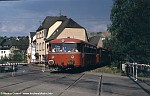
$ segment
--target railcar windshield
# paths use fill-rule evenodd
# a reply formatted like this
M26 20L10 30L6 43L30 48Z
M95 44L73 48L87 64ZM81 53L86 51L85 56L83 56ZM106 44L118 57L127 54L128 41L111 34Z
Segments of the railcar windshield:
M55 44L51 44L52 52L81 52L81 48L82 50L81 45L80 43L57 43Z
M51 44L52 52L62 52L62 44L61 43L57 43L55 44Z

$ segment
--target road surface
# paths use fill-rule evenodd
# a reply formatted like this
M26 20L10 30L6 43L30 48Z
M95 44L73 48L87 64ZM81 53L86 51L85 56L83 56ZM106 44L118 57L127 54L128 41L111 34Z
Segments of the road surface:
M4 96L150 96L150 87L149 85L139 81L137 82L136 82L130 78L125 76L121 76L109 74L100 73L86 72L77 73L61 72L55 71L57 72L50 72L47 68L45 72L42 71L43 67L29 66L19 66L19 70L16 72L10 72L0 73L0 94L4 94Z

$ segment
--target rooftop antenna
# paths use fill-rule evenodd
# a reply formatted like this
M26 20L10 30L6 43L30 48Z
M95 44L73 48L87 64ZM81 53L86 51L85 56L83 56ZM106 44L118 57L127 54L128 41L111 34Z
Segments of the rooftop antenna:
M59 15L62 16L61 9Z

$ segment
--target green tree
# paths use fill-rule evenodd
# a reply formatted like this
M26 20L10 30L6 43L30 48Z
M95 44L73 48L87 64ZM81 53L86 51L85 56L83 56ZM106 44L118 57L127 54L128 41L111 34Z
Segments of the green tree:
M29 37L27 36L18 36L17 39L17 46L19 49L20 50L21 50L22 57L22 61L26 62L25 61L27 60L26 53L27 55L26 51L27 52L28 45L29 47Z
M12 53L14 53L12 58L13 59L11 60L17 62L15 61L20 62L23 60L21 51L19 50L14 50L14 52Z
M114 3L111 12L111 16L110 16L112 23L110 27L109 26L109 31L112 32L112 38L108 41L110 46L109 49L111 49L115 60L119 59L115 57L118 57L122 60L126 58L126 56L130 57L133 60L137 62L144 63L150 62L150 21L150 0L114 0ZM106 43L105 45L107 45Z

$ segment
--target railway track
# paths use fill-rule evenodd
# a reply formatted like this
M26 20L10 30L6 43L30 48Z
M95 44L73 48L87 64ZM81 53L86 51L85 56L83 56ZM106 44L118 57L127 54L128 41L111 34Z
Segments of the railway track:
M17 74L17 72L10 72L10 74L3 76L0 77L0 80L3 79L15 77L20 76L33 74L42 73L38 70L33 70L27 73Z
M21 93L23 91L27 90L28 89L32 88L33 87L39 86L41 85L48 82L55 82L55 81L61 80L61 79L65 78L71 75L71 74L65 74L64 76L61 77L58 77L58 78L49 79L50 78L51 78L50 75L49 76L45 76L42 78L47 79L41 82L42 83L35 84L24 88L20 90L15 91L14 93ZM30 81L33 81L38 79L35 79ZM44 78L44 77L46 77L46 78ZM22 96L24 96L23 94ZM29 81L26 81L29 82ZM40 80L40 79L39 79ZM48 80L47 80L48 79ZM24 82L23 82L24 83ZM17 85L17 84L16 84ZM26 95L25 95L26 96Z
M36 77L32 79L27 81L23 81L11 84L4 86L0 87L1 88L3 88L13 86L23 83L32 81L36 80L40 80L38 78L40 77ZM40 76L43 77L48 77L50 75L45 75L47 76ZM28 73L28 75L29 75L29 74Z
M30 68L35 70L29 70L28 73L20 74L16 74L16 76L15 77L9 76L0 77L0 82L1 82L0 86L0 90L4 92L9 92L14 94L11 95L16 96L14 93L20 93L20 95L18 96L32 96L29 94L22 94L25 93L40 92L47 93L43 96L69 96L73 94L73 96L74 96L77 94L79 96L87 96L85 95L92 96L101 96L105 95L110 96L108 95L129 96L133 96L129 94L137 94L135 95L142 94L146 94L141 89L126 78L117 77L119 78L113 78L116 76L112 75L105 76L105 74L96 74L80 73L73 74L65 72L52 72L48 71L42 72L41 70L42 68L41 67L36 69L34 68ZM125 93L127 92L122 91L122 89L127 90L129 90L129 92ZM136 90L140 91L138 92L140 93L132 93ZM150 96L148 95L142 95L145 96ZM131 83L133 85L129 86ZM135 87L131 87L131 86L134 86ZM130 91L134 90L133 91L133 92ZM122 83L119 82L124 82ZM124 83L125 81L125 85Z
M62 73L58 72L58 73L53 72L51 73L52 72L47 72L47 71L43 73L41 70L41 67L40 69L34 70L32 70L28 73L19 75L15 75L15 77L9 76L10 77L6 76L5 78L5 76L0 78L0 80L5 79L7 79L11 77L13 78L17 77L22 78L19 76L25 76L26 78L26 75L32 75L28 77L32 77L33 74L33 78L25 80L25 82L23 78L22 77L23 81L16 82L12 84L7 85L0 87L0 89L7 92L10 88L17 88L19 89L13 89L12 92L13 93L22 93L32 89L37 88L40 86L44 86L41 84L50 84L48 83L57 84L62 84L66 86L56 95L59 96L65 95L63 94L71 88L73 88L77 85L75 84L78 84L83 77L84 80L83 76L85 76L85 73L74 74ZM72 79L68 82L64 81L67 79L68 79L70 78ZM28 95L22 94L20 95L22 96L26 96ZM23 87L18 88L17 86L22 86L23 84ZM27 85L26 87L26 84L30 84L32 85ZM51 90L56 90L53 88L52 88ZM14 94L12 94L12 96L16 95ZM34 74L38 74L39 75L34 75ZM36 82L37 82L38 80L38 83L33 83ZM101 88L100 86L99 88ZM53 91L49 91L51 92ZM100 96L99 94L98 96Z
M54 82L60 80L69 76L73 74L64 74L66 75L60 74L64 76L58 76L58 74L56 74L56 75L52 73L53 74L48 73L50 74L43 76L43 75L38 77L38 76L30 80L24 81L19 82L15 83L0 87L0 89L1 89L14 86L14 87L20 84L21 84L34 81L37 80L41 82L39 83L37 83L30 86L28 86L22 89L18 90L12 93L20 93L25 90L30 89L30 88L42 85L44 83L50 82ZM23 74L25 75L29 75L30 74L31 75L36 73L38 72L34 72L34 73ZM1 78L1 79L5 79L10 77L6 77L5 78ZM21 75L20 75L18 76L23 76ZM43 79L45 80L42 80Z
M103 76L102 74L99 78L99 81L97 94L99 96L101 96L102 90L102 82Z
M61 80L65 78L69 78L68 77L73 75L71 74L64 74L66 75L59 77L61 76L57 77L56 75L56 78L49 79L52 77L49 75L45 76L41 76L40 78L44 78L46 80L41 81L41 83L34 84L30 86L28 86L22 89L18 90L12 93L20 93L24 91L33 87L39 86L45 83L50 82L55 82ZM79 81L80 81L80 80L84 75L84 73L82 74L77 78L76 78L74 82L72 83L59 94L58 96L60 96L65 92ZM3 88L12 86L16 87L15 86L20 84L23 83L24 83L36 80L40 80L41 79L34 78L34 79L27 81L19 82L12 84L6 86L0 87L0 89ZM23 93L22 96L24 96ZM61 75L63 75L62 73Z
M86 74L84 73L80 76L72 83L59 94L58 96L60 96L64 93L70 88L74 85L79 81L81 80L81 78Z

